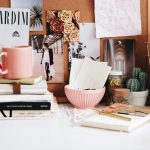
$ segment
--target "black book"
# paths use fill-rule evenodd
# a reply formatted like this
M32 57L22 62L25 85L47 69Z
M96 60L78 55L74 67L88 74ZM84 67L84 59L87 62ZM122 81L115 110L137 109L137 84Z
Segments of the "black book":
M51 107L51 103L49 102L1 102L0 105L0 110L50 110Z

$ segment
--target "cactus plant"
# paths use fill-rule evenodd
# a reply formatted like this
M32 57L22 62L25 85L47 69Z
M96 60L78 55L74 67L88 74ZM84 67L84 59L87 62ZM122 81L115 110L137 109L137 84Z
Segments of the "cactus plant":
M134 68L132 73L133 77L134 78L128 79L127 84L126 84L128 89L130 89L131 93L130 105L131 104L133 105L144 106L147 100L148 93L147 86L147 73L141 71L141 69L136 67L137 68Z
M133 76L133 78L136 79L138 79L139 75L140 71L141 73L141 68L137 67L136 66L133 70L133 74L132 72Z
M133 74L133 78L129 79L128 78L127 84L126 84L128 89L130 89L130 91L145 91L147 87L147 73L141 71L141 68L136 67L133 69L132 76Z
M140 87L140 91L142 91L146 90L147 84L147 74L144 72L140 72L139 75Z
M140 81L139 83L138 79L129 79L127 82L127 88L131 90L129 91L139 91L140 89Z

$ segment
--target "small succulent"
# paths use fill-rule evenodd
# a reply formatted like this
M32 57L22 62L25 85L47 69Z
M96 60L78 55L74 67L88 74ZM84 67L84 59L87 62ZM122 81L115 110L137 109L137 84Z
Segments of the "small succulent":
M148 78L146 73L144 72L140 72L139 75L140 87L140 91L145 91L147 86L147 80L148 82L147 78Z
M136 66L133 70L133 74L132 72L133 76L133 78L136 79L138 79L139 75L140 71L141 73L141 68L137 67Z
M138 79L137 79L132 78L128 80L127 83L127 88L131 90L129 91L139 91L140 89L140 81L139 83Z
M135 67L133 70L133 74L132 72L133 78L129 79L128 78L127 84L126 84L128 89L130 89L130 91L145 91L147 88L147 73L146 73L142 71L141 72L141 68Z

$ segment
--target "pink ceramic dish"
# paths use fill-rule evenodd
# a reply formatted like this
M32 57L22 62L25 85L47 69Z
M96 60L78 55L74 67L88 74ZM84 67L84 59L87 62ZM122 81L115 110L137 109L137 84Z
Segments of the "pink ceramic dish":
M68 86L70 85L66 85L65 88L65 92L66 96L72 105L76 106L75 107L80 109L85 108L91 108L95 106L100 102L104 95L105 91L105 87L100 89L92 90L83 90L73 89Z

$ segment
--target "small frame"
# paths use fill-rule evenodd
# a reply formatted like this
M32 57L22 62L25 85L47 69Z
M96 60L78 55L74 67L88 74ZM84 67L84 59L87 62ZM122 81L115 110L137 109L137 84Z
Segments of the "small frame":
M122 71L123 75L125 78L129 78L131 75L133 68L135 65L135 39L107 39L105 40L104 53L105 51L104 57L104 61L107 61L108 63L112 68L112 70Z

